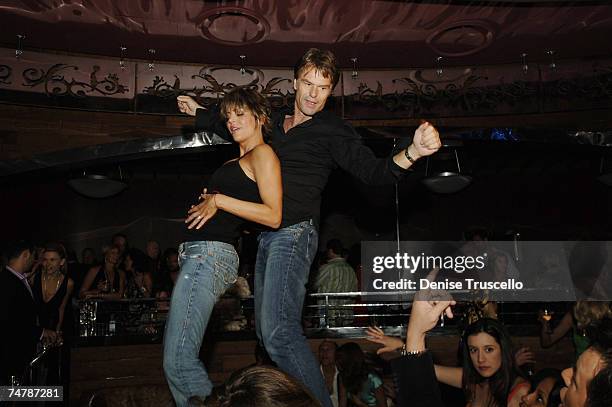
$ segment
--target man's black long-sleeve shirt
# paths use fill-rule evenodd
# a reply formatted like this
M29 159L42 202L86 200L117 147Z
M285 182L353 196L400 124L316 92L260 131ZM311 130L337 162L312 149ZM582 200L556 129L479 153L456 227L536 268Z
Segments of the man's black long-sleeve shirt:
M318 226L321 203L321 195L332 169L341 168L369 185L382 185L395 183L406 171L393 161L393 155L407 144L405 140L397 145L393 154L386 158L377 158L370 149L362 144L361 138L350 125L330 112L323 111L316 113L311 119L291 128L286 134L283 127L285 116L290 111L276 111L272 116L272 133L269 141L280 161L283 187L283 214L281 227L289 226L312 218ZM196 111L196 128L212 131L227 140L232 141L231 135L220 117L217 108L208 110L200 109Z

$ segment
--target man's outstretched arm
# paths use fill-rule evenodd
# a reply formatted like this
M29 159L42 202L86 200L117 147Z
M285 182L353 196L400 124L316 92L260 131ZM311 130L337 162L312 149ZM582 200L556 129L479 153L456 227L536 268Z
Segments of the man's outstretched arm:
M208 109L197 103L192 97L185 95L181 95L177 97L177 104L180 112L187 114L196 118L195 126L197 131L205 130L210 131L228 141L233 142L233 138L227 129L225 122L220 116L218 108L215 107Z

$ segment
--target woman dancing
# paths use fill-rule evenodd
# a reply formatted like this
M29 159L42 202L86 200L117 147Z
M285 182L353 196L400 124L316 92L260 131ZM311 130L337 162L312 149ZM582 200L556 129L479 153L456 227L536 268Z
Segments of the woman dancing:
M269 106L265 98L256 91L244 88L236 88L226 94L220 106L220 110L229 131L240 149L240 157L227 162L212 175L207 189L200 204L191 208L185 221L193 231L194 240L182 243L179 247L180 273L173 291L164 340L164 371L177 406L187 406L190 398L199 398L203 400L211 393L213 386L198 355L209 318L215 303L221 294L236 281L238 268L238 256L233 246L239 237L240 227L246 220L256 222L275 229L280 225L282 214L282 188L279 161L272 149L264 141L264 132L269 131ZM180 111L185 111L182 102L179 97L178 103Z

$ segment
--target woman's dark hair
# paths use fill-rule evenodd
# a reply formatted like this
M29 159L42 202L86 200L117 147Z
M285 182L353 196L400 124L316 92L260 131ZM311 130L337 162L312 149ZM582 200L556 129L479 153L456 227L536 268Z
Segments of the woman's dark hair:
M220 113L222 118L227 120L229 112L236 109L248 110L252 113L262 126L262 132L264 136L271 133L271 120L270 122L271 108L269 102L261 93L254 89L246 87L236 87L226 93L220 105Z
M337 348L335 356L340 377L347 391L353 394L358 394L368 376L369 371L368 370L364 353L358 344L354 342L348 342Z
M587 390L587 396L586 407L608 407L612 405L612 392L609 390L612 389L612 366L608 366L597 373L597 374L588 385Z
M126 257L129 256L133 263L133 270L142 273L148 271L147 268L148 263L147 262L147 257L145 253L140 250L135 248L132 248L127 250Z
M463 378L462 376L463 389L468 399L472 396L473 389L476 384L488 381L492 400L488 404L495 406L506 406L508 395L516 378L520 375L514 365L513 352L510 336L503 325L499 321L488 318L481 318L467 327L462 339ZM493 337L500 346L501 354L501 365L498 371L493 374L490 378L483 378L473 365L470 355L468 343L468 338L479 333L485 333Z
M560 390L564 387L564 383L562 378L561 373L558 369L550 368L545 368L540 370L530 379L531 391L533 391L537 387L539 383L545 379L550 378L554 379L555 383L549 395L548 396L547 407L558 407L561 403Z
M313 395L297 381L285 373L273 367L267 366L253 366L235 372L226 383L224 394L221 398L220 407L320 407L321 405Z

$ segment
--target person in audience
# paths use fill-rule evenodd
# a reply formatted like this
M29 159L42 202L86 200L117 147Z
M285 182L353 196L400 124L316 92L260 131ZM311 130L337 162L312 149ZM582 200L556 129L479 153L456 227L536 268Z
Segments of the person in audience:
M574 287L575 296L579 300L608 300L612 295L611 285L608 281L609 277L605 267L608 260L608 253L606 241L578 241L572 249L569 255L568 263L570 274Z
M319 293L333 293L354 292L358 290L358 283L357 278L353 269L346 261L346 252L339 239L332 239L327 242L327 262L319 269L313 284L315 291ZM330 326L343 326L351 324L353 320L353 310L337 307L352 302L351 298L329 298L328 300L320 299L317 302L321 308L329 303L329 309L320 309L320 313L327 311L327 324Z
M147 256L141 251L139 249L131 248L126 252L123 269L124 269L126 277L126 289L125 293L128 298L147 298L152 296L153 290L153 283L151 273L146 269L147 265Z
M90 269L85 278L81 287L79 295L81 299L100 298L98 299L114 300L123 298L125 287L125 275L124 271L118 268L120 255L119 247L111 246L106 252L104 258L104 263L99 266L95 266Z
M128 240L126 235L122 233L118 233L114 235L113 234L111 241L111 245L112 245L118 248L120 260L123 260L123 258L126 252L129 248Z
M336 351L338 347L335 342L328 340L323 340L319 346L319 358L320 366L332 403L333 407L338 407L339 403L338 397L339 377L339 373L336 364Z
M338 392L339 407L346 407L350 405L361 407L386 407L386 398L382 379L368 368L366 362L365 355L359 345L354 342L348 342L339 347L336 352L336 364L338 368L340 379L340 383Z
M164 251L163 260L158 278L154 280L154 290L156 298L170 298L180 271L178 259L178 250L174 248L169 248Z
M146 269L151 275L154 279L158 276L161 266L160 247L158 242L154 240L149 240L146 245L146 249L145 250L147 258L147 267Z
M539 320L541 324L541 329L540 338L542 347L547 348L561 340L568 332L572 331L572 339L575 349L575 354L576 360L590 345L589 331L601 321L604 317L612 317L612 310L609 302L601 301L589 301L581 300L576 303L572 309L565 314L557 326L553 329L550 324L550 317L546 318L542 312L540 312Z
M498 406L518 406L522 396L526 395L529 389L529 383L523 378L514 361L510 336L499 321L486 318L478 320L467 327L462 339L462 367L451 367L435 365L436 376L439 381L451 386L463 389L469 406L493 405ZM396 350L402 347L402 342L397 338L391 338L385 335L379 328L371 327L368 331L368 340L385 345L378 353Z
M226 93L221 103L221 111L226 120L226 126L239 146L239 157L229 161L215 171L208 183L210 193L204 192L201 204L192 206L185 221L190 231L188 240L179 246L180 266L180 276L173 291L164 337L164 355L163 368L177 406L184 407L192 396L206 397L211 394L212 384L204 366L198 357L203 338L213 307L221 295L238 279L238 256L234 246L239 238L243 224L249 221L258 223L273 229L279 227L282 216L282 186L279 160L270 146L264 142L264 132L269 131L269 102L254 89L239 87Z
M561 396L564 407L582 407L586 406L589 387L591 382L600 372L606 368L611 367L610 363L612 360L612 319L607 317L600 321L592 336L592 341L591 346L581 354L573 368L569 368L562 371L562 376L566 386L561 391Z
M93 267L96 263L97 262L94 249L89 247L82 249L81 256L81 264L86 265L90 267Z
M545 368L536 373L531 380L531 389L529 394L523 396L520 403L520 407L558 407L561 402L560 391L563 386L563 380L561 376L561 372L557 369Z
M301 383L277 368L269 366L253 366L235 372L229 379L226 384L224 393L221 397L219 407L322 407L319 402ZM189 401L196 406L205 406L204 402L198 397L194 397Z
M601 370L593 379L589 384L587 391L587 398L586 407L608 407L612 406L612 355L608 352L606 355L606 363L607 367Z
M15 377L22 385L26 368L36 349L37 342L41 340L46 344L54 344L58 338L54 329L47 329L39 325L33 292L24 274L32 267L34 256L34 246L30 243L23 241L17 241L9 244L5 251L5 257L8 264L0 272L0 326L4 327L0 338L0 385L7 385L11 383L11 376Z
M57 332L59 342L63 341L64 321L66 310L74 289L74 281L67 276L66 267L66 252L64 247L57 243L50 243L45 246L43 255L42 272L36 274L33 278L32 290L36 304L40 327ZM52 348L42 362L43 369L46 373L46 379L44 383L48 385L60 385L59 367L61 354L58 348Z

